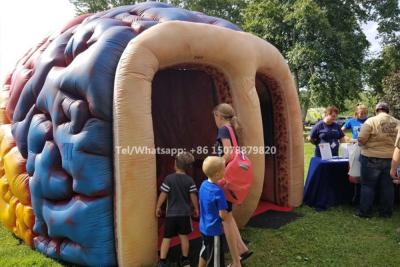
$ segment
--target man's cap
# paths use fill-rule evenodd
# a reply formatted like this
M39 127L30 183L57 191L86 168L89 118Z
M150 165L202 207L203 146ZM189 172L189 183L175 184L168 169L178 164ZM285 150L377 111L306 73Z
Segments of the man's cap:
M375 111L382 110L386 112L389 112L390 108L389 110L389 105L385 102L380 102L376 105L375 110Z

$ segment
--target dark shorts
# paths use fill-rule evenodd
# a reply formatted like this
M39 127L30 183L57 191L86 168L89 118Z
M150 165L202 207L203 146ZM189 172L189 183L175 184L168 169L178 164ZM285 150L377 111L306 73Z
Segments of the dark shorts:
M202 246L200 252L200 257L203 258L206 262L206 266L209 267L213 267L214 265L214 257L215 253L217 253L218 261L219 259L220 266L225 266L224 257L223 247L222 240L222 236L206 236L202 234Z
M165 218L164 229L164 238L171 238L178 235L187 235L192 232L192 226L191 217L189 216L181 216L177 217L167 217Z
M227 200L228 209L227 207L227 212L232 212L232 204L233 206L232 202L228 201Z

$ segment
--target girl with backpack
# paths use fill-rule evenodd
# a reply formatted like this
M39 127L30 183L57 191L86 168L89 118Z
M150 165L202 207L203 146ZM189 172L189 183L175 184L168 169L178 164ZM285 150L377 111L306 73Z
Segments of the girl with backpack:
M234 110L232 106L226 103L221 103L214 108L213 113L218 132L215 145L215 150L218 156L223 157L226 165L230 162L235 151L232 150L233 145L237 145L237 135L240 135L240 126ZM244 243L241 237L238 227L232 214L232 202L228 199L232 199L232 196L227 196L226 189L225 194L228 200L228 217L223 223L227 241L233 261L232 266L242 266L239 264L253 254ZM235 192L231 192L231 193L235 199ZM220 184L223 188L224 184Z

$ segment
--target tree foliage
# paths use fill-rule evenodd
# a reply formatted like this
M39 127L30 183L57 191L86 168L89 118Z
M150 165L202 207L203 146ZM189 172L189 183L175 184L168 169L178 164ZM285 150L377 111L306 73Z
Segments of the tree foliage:
M106 10L111 8L114 7L133 4L138 3L144 1L126 0L70 0L70 1L75 7L76 13L78 14L93 13Z
M399 77L397 73L400 71L400 5L398 0L374 1L365 1L374 7L371 10L370 19L372 19L378 23L378 34L381 39L381 43L383 48L380 54L377 58L372 58L367 61L367 66L365 71L367 84L375 93L378 97L387 98L387 93L391 92L396 95L400 95L400 91L393 91L393 84L395 77Z
M345 100L345 112L344 112L346 115L353 116L355 112L356 107L360 104L363 104L368 108L369 116L373 115L375 111L375 107L376 105L379 101L380 100L378 96L371 91L364 91L359 94L359 98L355 99L349 99Z
M240 11L244 8L246 4L246 0L162 0L158 2L168 3L177 6L191 10L202 12L209 15L218 17L223 18L239 25L241 21ZM109 9L110 8L118 6L133 4L144 2L144 0L75 0L69 0L75 7L78 14L88 13L92 13Z
M357 101L365 95L363 88L366 83L374 94L374 99L382 97L390 83L384 78L392 77L394 73L400 69L400 10L398 0L388 0L382 1L368 0L193 0L160 0L164 2L187 9L226 19L241 26L244 30L249 31L268 41L278 48L287 60L293 73L296 82L303 108L305 112L309 106L324 106L333 104L341 108L347 108L345 102ZM78 14L83 13L102 11L112 7L138 3L144 0L70 0L75 6ZM375 21L379 24L378 31L384 47L379 57L367 59L368 42L361 28L361 24L369 20Z
M197 11L204 13L211 16L219 17L240 25L241 23L241 10L245 8L247 4L245 0L173 0L169 2L175 5L178 5L186 9Z
M302 94L303 106L306 110L310 104L328 105L333 104L344 108L344 99L356 97L362 88L363 61L368 47L368 43L359 23L359 11L355 9L354 1L304 0L251 0L244 13L244 29L254 33L270 42L278 48L287 59L295 78L298 88L306 91Z
M376 58L368 59L365 70L366 74L366 80L370 88L373 89L374 93L379 96L383 96L384 92L384 79L400 69L400 43L394 43L386 44L382 50L381 54Z
M383 84L384 82L384 87L383 91L384 95L384 100L389 103L392 111L393 115L399 119L400 119L400 71L396 71L398 72L393 73L385 78Z
M382 1L370 0L360 0L360 2L366 6L369 11L369 19L378 22L378 30L379 34L382 39L383 44L388 44L399 43L400 38L399 34L400 30L400 5L398 0L386 0Z

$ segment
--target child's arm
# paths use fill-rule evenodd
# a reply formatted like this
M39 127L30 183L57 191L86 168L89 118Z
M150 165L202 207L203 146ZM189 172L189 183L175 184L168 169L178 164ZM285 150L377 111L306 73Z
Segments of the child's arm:
M233 152L233 148L230 139L225 139L225 138L221 140L223 145L224 153L223 158L225 161L225 166L231 159L232 154Z
M225 198L224 194L222 190L219 190L217 193L216 197L217 205L219 211L219 215L222 220L225 220L227 217L228 212L227 211L228 207L227 202Z
M199 214L198 201L196 193L190 193L191 202L192 202L194 209L194 217L199 217Z
M163 182L160 187L160 191L161 191L157 202L156 209L156 217L160 217L161 215L161 208L164 202L167 200L168 194L170 192L169 177L167 176Z
M227 210L220 210L219 213L220 218L224 221L225 221L226 217L227 219L228 214Z
M166 194L168 193L162 192L161 192L158 199L156 207L156 217L160 217L161 215L161 207L166 200L168 195Z

